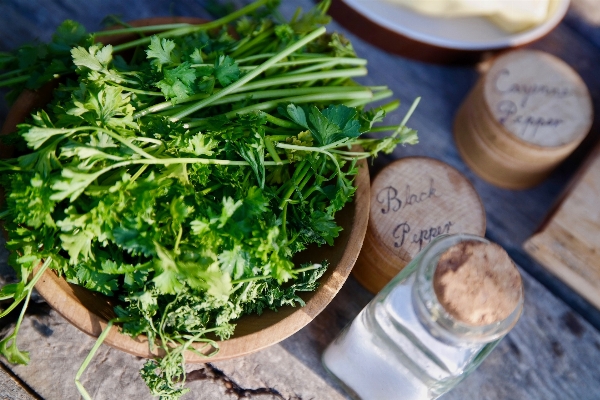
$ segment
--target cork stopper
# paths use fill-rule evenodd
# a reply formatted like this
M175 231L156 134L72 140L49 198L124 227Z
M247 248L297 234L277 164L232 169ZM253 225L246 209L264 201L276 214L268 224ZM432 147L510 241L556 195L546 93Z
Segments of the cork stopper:
M433 286L438 300L448 313L460 322L475 326L483 326L499 322L507 318L515 309L519 303L522 291L522 283L520 274L512 261L505 251L497 244L474 241L465 241L451 247L443 253L438 262L433 278Z

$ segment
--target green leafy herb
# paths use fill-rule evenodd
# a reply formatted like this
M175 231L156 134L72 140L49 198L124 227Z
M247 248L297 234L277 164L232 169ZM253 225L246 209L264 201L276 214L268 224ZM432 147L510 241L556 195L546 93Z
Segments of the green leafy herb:
M0 76L0 84L19 90L24 86L35 88L65 74L51 102L18 127L16 138L28 146L17 158L0 162L0 178L7 200L0 214L9 235L10 262L22 281L2 288L0 298L15 300L3 315L24 301L26 307L32 288L44 269L51 268L68 281L118 299L115 321L124 334L148 336L150 347L161 346L166 356L148 362L140 373L154 395L175 400L185 392L184 351L193 351L209 356L219 350L213 336L226 340L234 333L236 320L245 314L304 304L299 292L315 290L328 265L325 259L297 267L292 257L312 245L335 245L341 230L334 216L353 198L358 160L392 150L397 144L416 143L416 132L405 126L409 113L400 126L384 127L394 133L382 139L365 137L398 105L396 101L371 110L366 105L393 95L386 87L362 87L351 79L366 74L365 61L357 57L350 43L338 34L327 35L320 25L327 22L327 1L286 23L281 23L270 0L259 0L210 24L169 26L155 34L116 46L93 43L93 38L114 34L146 32L141 28L127 28L88 35L79 24L68 21L60 26L51 44L29 45L11 54L0 54L0 68L18 71ZM15 345L20 319L13 333L0 342L0 352L12 362L28 363L28 355ZM76 384L85 399L89 397L79 378L108 331L104 331L77 375ZM145 58L123 59L119 52L134 47ZM228 24L238 21L236 39L229 34Z

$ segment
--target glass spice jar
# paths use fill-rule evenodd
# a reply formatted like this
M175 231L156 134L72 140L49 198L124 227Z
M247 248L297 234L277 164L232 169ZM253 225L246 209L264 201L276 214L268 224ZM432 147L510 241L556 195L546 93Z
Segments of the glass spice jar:
M475 369L517 322L522 312L523 304L523 289L520 274L504 250L499 246L477 236L458 234L438 237L421 252L388 284L376 296L324 351L322 360L326 369L335 376L353 397L364 400L377 399L417 400L434 399L451 389Z

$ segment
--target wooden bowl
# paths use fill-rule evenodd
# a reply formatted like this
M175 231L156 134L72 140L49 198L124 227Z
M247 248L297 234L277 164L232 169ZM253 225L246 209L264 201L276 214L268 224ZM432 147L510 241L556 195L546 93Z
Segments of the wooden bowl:
M217 341L220 349L215 356L207 358L188 351L185 355L187 362L193 363L212 362L247 355L282 341L302 328L314 319L329 303L341 288L351 271L361 249L368 222L370 181L366 160L362 160L355 182L357 189L354 200L338 213L336 219L343 229L334 246L315 247L302 252L293 261L297 263L328 260L331 266L320 280L320 286L315 292L305 293L300 296L307 304L303 307L284 306L276 312L268 310L261 315L248 315L239 319L233 336L229 340ZM116 301L103 295L69 283L58 277L52 270L47 270L35 287L48 304L78 329L97 338L107 325L107 321L115 317L114 308ZM23 122L32 111L47 104L52 96L52 86L36 92L26 91L20 95L9 112L0 134L4 135L14 131L17 124ZM156 348L150 353L147 337L141 335L135 338L120 333L118 327L113 325L104 343L133 355L148 358L163 355L162 351ZM178 22L198 23L199 19L183 18L155 18L137 21L131 24L137 26ZM12 158L12 149L5 146L0 146L0 158ZM111 40L113 44L122 41L127 37L119 37L117 41ZM200 350L205 344L199 343L196 348ZM0 202L4 194L0 192Z

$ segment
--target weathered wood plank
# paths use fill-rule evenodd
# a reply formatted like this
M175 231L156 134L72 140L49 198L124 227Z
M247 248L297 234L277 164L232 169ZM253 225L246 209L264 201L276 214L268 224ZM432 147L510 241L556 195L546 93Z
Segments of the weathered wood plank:
M473 375L443 397L444 400L492 400L523 399L534 400L595 399L600 391L600 334L596 330L527 274L523 272L525 291L525 311L519 323ZM321 365L320 358L322 351L337 334L373 297L351 277L333 302L308 326L282 343L255 354L237 359L215 363L211 366L189 366L191 392L185 399L237 399L236 391L263 399L340 399L347 398ZM73 381L76 371L93 344L93 340L70 325L54 312L41 305L34 306L35 315L30 315L22 325L21 347L31 351L32 363L28 366L8 366L22 379L46 400L79 399ZM138 375L142 360L107 347L103 345L83 378L84 385L96 400L113 399L115 391L131 400L148 398L148 392Z
M417 96L423 97L420 107L409 124L420 131L421 144L413 147L400 148L393 155L377 159L372 170L376 171L391 160L409 155L425 155L445 161L466 175L474 184L486 207L488 223L487 236L504 246L525 271L526 298L525 313L521 321L477 371L443 399L529 399L596 399L600 390L600 337L597 331L536 281L540 282L600 328L600 314L571 290L529 258L521 249L522 242L532 234L564 187L599 134L600 78L597 73L600 57L597 46L583 39L582 32L598 32L598 28L571 12L569 20L546 38L533 46L559 56L578 71L590 89L597 115L590 139L540 186L526 191L508 191L491 186L474 175L462 162L453 143L451 132L454 115L459 105L478 77L477 69L469 66L450 67L420 63L385 53L347 32L359 54L369 60L369 76L361 80L367 84L387 84L403 102L400 112L390 116L390 122L399 123L410 102ZM206 368L190 374L194 394L187 398L239 398L235 390L254 389L248 395L268 399L339 399L345 397L320 365L320 355L325 346L337 333L372 297L351 278L331 305L314 322L281 344L251 356L215 364L218 370ZM187 3L151 1L94 1L58 0L28 3L15 0L0 1L0 51L6 51L35 38L48 39L57 24L66 18L81 20L91 30L97 29L105 13L120 14L125 20L160 15L178 15L209 16L202 7L203 2ZM27 367L10 367L46 399L79 398L70 382L93 341L54 314L27 317L21 343L32 351L32 364ZM108 398L149 398L137 373L142 361L103 347L84 381L95 399ZM306 9L312 5L311 0L284 1L283 12L289 16L298 4ZM6 264L6 256L0 239L0 264ZM0 102L0 122L6 114L7 105ZM334 21L329 30L345 31Z
M542 228L526 241L524 247L527 252L598 308L600 308L600 211L598 200L600 193L600 146L598 146L574 179L565 196L556 207L543 224Z
M26 391L22 386L22 382L14 379L11 371L2 365L0 365L0 392L3 397L0 397L4 400L38 400L38 399Z

